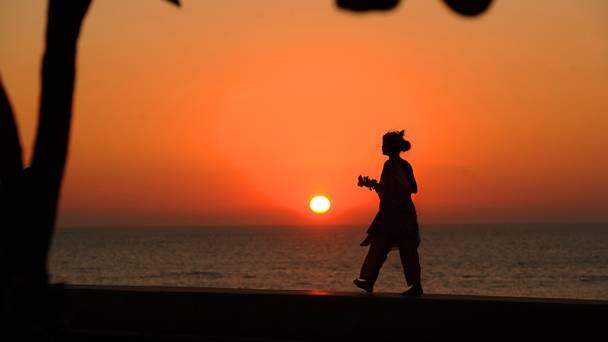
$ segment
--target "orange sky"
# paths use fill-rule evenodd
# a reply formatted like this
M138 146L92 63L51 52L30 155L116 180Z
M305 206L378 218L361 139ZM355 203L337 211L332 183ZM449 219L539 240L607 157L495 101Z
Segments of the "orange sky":
M438 1L408 0L390 14L353 15L338 11L329 0L186 1L180 10L162 1L94 1L83 27L80 43L71 146L61 202L60 226L102 225L283 224L369 223L377 207L377 196L355 186L359 173L378 177L384 158L380 153L381 137L386 130L404 129L414 148L403 156L412 162L421 192L415 196L421 223L506 222L606 222L608 215L608 3L604 1L497 1L486 15L473 20L455 16ZM0 3L0 73L15 109L27 160L33 143L39 86L39 73L46 1L20 0ZM316 193L326 194L334 203L328 215L311 214L306 202Z

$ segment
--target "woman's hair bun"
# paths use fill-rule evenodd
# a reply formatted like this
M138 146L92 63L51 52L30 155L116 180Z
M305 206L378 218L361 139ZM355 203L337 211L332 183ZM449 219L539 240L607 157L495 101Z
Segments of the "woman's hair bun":
M410 150L411 148L411 144L410 142L406 140L402 140L402 146L400 150L404 152Z

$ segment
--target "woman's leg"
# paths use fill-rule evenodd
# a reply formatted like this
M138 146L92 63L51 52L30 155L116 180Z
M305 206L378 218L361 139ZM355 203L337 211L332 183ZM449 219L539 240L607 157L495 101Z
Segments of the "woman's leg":
M402 239L399 243L399 249L401 262L407 284L411 286L414 285L420 284L421 280L421 270L419 257L418 250L419 240L409 239Z
M359 278L365 280L374 284L378 277L380 269L385 261L387 256L394 244L394 241L381 236L374 236L362 266Z

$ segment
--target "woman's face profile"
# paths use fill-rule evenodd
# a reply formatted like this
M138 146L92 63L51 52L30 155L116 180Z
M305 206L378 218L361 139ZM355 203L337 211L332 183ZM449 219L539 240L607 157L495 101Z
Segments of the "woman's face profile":
M395 154L399 154L399 152L394 150L395 149L390 147L392 146L389 144L383 143L382 146L382 154L388 156Z
M383 155L387 155L388 157L389 153L388 155L388 150L385 144L383 144L382 147L382 153Z

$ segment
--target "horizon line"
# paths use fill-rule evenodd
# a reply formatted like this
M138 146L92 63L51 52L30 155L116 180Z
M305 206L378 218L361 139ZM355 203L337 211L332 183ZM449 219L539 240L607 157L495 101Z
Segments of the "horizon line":
M366 223L353 223L331 224L240 224L236 223L232 224L143 224L128 224L88 225L59 225L55 227L58 229L101 229L124 228L183 228L191 229L204 228L235 228L233 227L257 229L258 228L306 228L329 227L342 227L369 226L370 222ZM538 225L567 226L578 225L608 225L608 221L604 222L595 222L591 221L585 222L557 222L545 221L547 222L532 221L528 222L524 221L515 221L511 222L468 222L447 223L443 222L418 224L422 227L427 226L454 226L458 225L467 226L484 226L488 225L505 226Z

